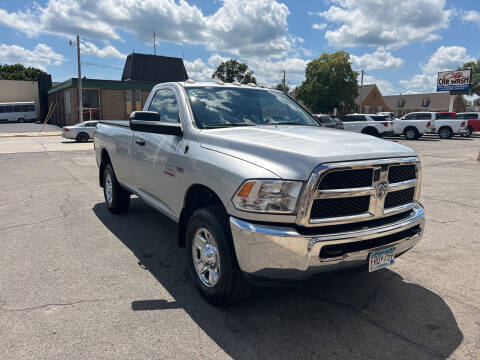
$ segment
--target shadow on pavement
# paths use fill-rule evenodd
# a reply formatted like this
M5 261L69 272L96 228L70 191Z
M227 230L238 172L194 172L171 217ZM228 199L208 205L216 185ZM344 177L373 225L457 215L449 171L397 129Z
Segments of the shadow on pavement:
M365 273L319 282L314 286L290 289L272 288L256 289L253 295L243 303L228 308L217 308L207 304L196 291L187 270L185 249L178 248L176 244L176 224L135 198L131 202L128 215L111 215L102 203L95 204L93 211L105 225L139 260L139 266L149 271L172 296L175 300L170 302L163 299L132 299L131 309L135 311L159 311L182 307L207 335L233 359L267 358L292 359L322 358L415 359L448 358L461 343L463 336L450 309L440 296L421 286L403 281L401 276L391 270L384 270L369 274ZM159 326L159 331L166 331Z

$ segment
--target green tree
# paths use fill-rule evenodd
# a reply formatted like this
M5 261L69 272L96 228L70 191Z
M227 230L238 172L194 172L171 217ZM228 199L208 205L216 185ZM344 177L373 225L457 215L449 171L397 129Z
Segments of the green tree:
M343 51L339 51L331 54L325 52L318 58L308 63L305 72L305 78L298 90L298 97L311 109L313 113L327 113L343 105L348 106L352 105L358 92L358 73L352 70L349 53Z
M23 80L34 81L38 80L38 75L45 72L33 67L25 67L24 65L17 63L19 64L10 65L4 64L6 65L0 65L0 80Z
M478 98L476 98L473 102L474 105L476 106L480 106L480 97Z
M463 64L463 66L459 67L458 70L461 70L472 69L472 76L471 83L470 94L475 94L479 96L480 96L480 60L476 60L478 61L471 61Z
M256 84L256 80L252 72L248 70L248 65L233 59L231 59L221 63L216 70L212 75L212 77L223 81L231 83L237 81L243 84L252 83Z
M288 85L286 83L285 86L285 90L283 85L284 84L280 83L275 86L275 87L276 90L285 91L283 92L288 93L290 89Z

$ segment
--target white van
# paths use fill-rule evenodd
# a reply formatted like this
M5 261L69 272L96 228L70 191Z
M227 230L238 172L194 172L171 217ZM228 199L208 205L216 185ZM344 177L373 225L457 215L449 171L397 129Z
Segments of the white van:
M37 115L34 102L13 102L9 103L0 103L0 122L20 122L33 121L37 119Z

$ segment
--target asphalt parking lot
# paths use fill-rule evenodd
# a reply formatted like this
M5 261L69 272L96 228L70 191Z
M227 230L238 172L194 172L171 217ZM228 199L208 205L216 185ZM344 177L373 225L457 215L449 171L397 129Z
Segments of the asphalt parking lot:
M417 149L423 163L422 200L427 212L425 237L414 249L400 258L389 269L320 282L314 287L290 289L258 289L249 300L232 308L216 308L207 304L195 290L187 271L184 250L175 246L175 224L137 199L133 199L128 215L114 216L104 207L93 150L79 151L71 147L59 151L25 152L21 149L0 155L0 245L0 359L155 358L183 359L187 358L234 359L268 358L285 359L387 359L480 359L480 197L478 193L480 162L476 161L480 148L480 137L443 140L433 137L426 137L414 142L399 141Z

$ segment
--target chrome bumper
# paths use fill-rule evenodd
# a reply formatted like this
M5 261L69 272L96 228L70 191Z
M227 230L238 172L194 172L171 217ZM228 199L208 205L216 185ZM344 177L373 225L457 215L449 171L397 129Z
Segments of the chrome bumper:
M275 226L250 223L230 216L230 223L237 260L242 271L249 275L266 279L285 280L306 280L312 275L317 273L342 271L351 268L359 267L368 263L369 252L389 247L396 246L395 255L398 256L415 246L422 236L424 227L424 208L419 204L406 216L391 223L372 228L364 227L359 230L340 233L328 233L317 235L302 235L295 228L286 226ZM324 250L335 249L335 246L346 250L357 247L362 249L349 252L345 251L338 256ZM383 238L387 243L369 246L375 240L382 241ZM330 246L324 249L321 257L321 250L326 246ZM370 242L360 243L371 240Z

